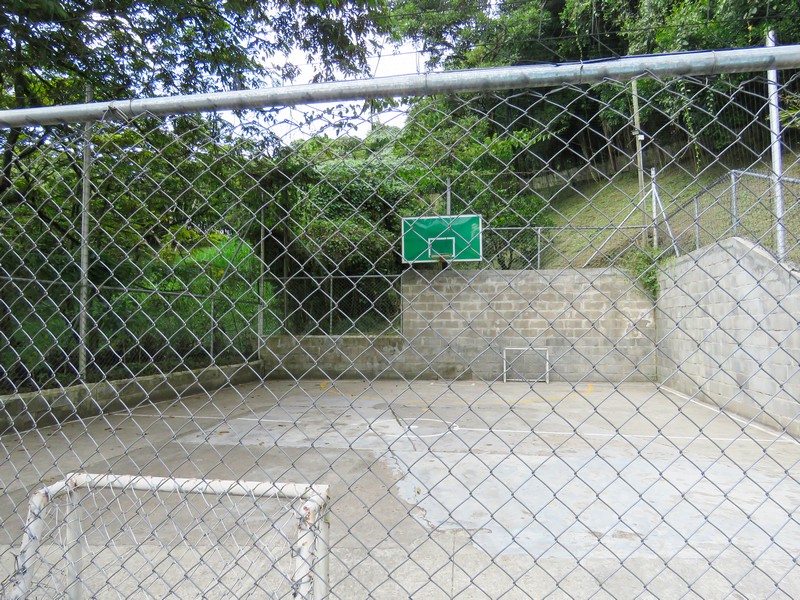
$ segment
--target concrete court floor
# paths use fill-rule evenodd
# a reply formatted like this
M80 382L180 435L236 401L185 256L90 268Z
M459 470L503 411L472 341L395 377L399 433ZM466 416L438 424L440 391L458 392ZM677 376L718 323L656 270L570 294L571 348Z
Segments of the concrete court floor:
M785 598L800 597L800 518L800 444L791 437L648 384L523 384L519 383L356 381L274 381L232 388L19 435L4 435L0 452L0 513L4 522L0 544L0 582L10 575L30 492L72 470L167 476L330 483L331 487L331 597L348 598L638 598Z

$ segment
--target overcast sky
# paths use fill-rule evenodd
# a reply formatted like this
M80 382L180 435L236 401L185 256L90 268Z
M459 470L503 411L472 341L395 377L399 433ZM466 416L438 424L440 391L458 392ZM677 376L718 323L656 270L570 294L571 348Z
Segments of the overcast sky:
M370 66L372 77L383 77L414 74L425 72L425 57L411 46L407 45L399 48L387 46L380 56L371 57L368 61ZM285 142L309 136L309 129L297 127L305 121L305 115L311 112L320 113L321 122L332 120L322 115L325 110L332 108L335 104L320 104L313 107L299 107L280 112L277 124L273 125L273 131L278 132ZM300 67L300 74L292 84L296 85L308 83L312 80L314 73L312 65L306 64L302 55L293 56L289 59ZM379 115L378 120L382 123L401 127L405 121L405 112L401 110L384 112ZM367 134L370 129L370 122L364 118L356 129L347 130L347 134L362 136ZM324 132L332 138L342 133L331 128ZM321 123L317 123L313 129L319 129Z

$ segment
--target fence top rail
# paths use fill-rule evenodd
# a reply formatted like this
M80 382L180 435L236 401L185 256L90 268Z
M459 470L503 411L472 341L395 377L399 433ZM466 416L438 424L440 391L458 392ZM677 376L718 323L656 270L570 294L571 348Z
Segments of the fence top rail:
M795 183L800 183L800 179L797 178L787 177L781 175L769 174L765 174L751 171L737 170L733 169L730 173L739 176L748 176L763 179L771 179L775 178L779 179L784 182Z
M143 99L134 99L0 111L0 128L38 126L106 120L124 120L147 114L159 116L229 110L259 109L365 99L523 89L595 83L609 79L622 80L651 77L696 76L784 69L800 67L800 44L779 47L736 49L627 57L587 62L506 67L397 76L361 80Z

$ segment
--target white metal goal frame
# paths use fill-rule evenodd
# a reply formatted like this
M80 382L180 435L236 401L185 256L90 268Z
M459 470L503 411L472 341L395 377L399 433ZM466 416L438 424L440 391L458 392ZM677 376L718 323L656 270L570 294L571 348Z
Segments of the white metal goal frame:
M550 370L551 368L549 356L549 349L545 347L507 347L503 349L503 382L541 382L550 383ZM508 352L521 352L520 356L527 352L535 352L538 357L544 359L545 366L543 374L539 377L534 379L526 379L509 377L509 370L513 368L513 364L518 360L519 356L509 363Z
M80 508L81 492L96 490L136 491L245 497L256 499L278 498L304 500L299 514L296 543L293 550L294 566L292 581L293 597L317 600L328 597L330 533L329 522L325 515L329 500L328 486L291 483L283 483L101 474L81 473L69 473L66 478L42 488L32 494L29 503L29 512L24 527L14 583L9 600L21 600L28 598L34 586L33 577L42 535L46 524L42 514L48 505L58 498L66 497L69 508L66 515L64 546L69 570L64 588L67 600L79 600L84 597L79 568L82 557Z

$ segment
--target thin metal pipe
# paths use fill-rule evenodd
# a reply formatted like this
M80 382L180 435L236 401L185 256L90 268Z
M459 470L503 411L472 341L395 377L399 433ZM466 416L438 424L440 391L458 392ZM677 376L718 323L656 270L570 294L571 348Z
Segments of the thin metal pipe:
M80 261L79 320L79 375L82 380L86 379L87 363L88 309L88 298L89 240L91 193L92 143L92 121L85 123L83 135L82 193L81 206ZM86 99L90 101L93 97L91 88L87 86L86 91Z
M215 285L215 289L210 290L210 337L209 352L211 360L215 361L215 339L217 324L215 317L215 299L217 290L214 282L212 277L212 280L209 284L210 287Z
M642 204L642 229L646 231L648 218L646 207L643 201L645 196L644 165L642 142L644 138L641 129L637 80L633 79L631 83L632 87L632 96L634 128L634 135L636 147L638 181L639 185L639 194ZM646 245L646 240L644 235L642 239L643 249Z
M741 177L741 176L745 176L757 178L766 179L772 180L773 176L770 174L764 174L755 172L739 170L732 170L731 173ZM782 177L782 182L800 183L800 178Z
M445 214L450 216L451 212L451 179L448 175L446 182L446 209Z
M800 66L800 44L769 48L754 48L629 57L589 62L522 66L397 76L362 80L157 98L120 100L63 106L32 108L0 111L0 127L14 127L84 122L95 120L124 120L147 114L158 116L227 110L257 109L378 98L535 88L596 83L609 79L625 81L644 77L698 76L795 68Z
M542 235L541 237L542 230L541 226L536 228L537 234L537 269L541 269L541 259L542 249L541 245Z
M66 600L81 600L85 596L81 577L83 566L83 535L81 520L83 509L81 505L82 493L75 488L67 492L68 504L68 512L66 516L67 525L66 530L66 556L68 564L68 586L66 590Z
M731 207L732 229L732 233L734 237L738 235L738 228L739 220L738 209L737 186L738 171L731 171Z
M771 66L767 73L769 96L769 104L772 164L772 183L774 199L776 226L776 255L779 260L783 260L786 254L785 239L784 206L782 177L783 173L783 159L782 155L778 76L777 69ZM772 30L767 33L767 47L773 49L776 45L776 31Z
M152 290L152 289L105 285L98 285L94 287L98 291L109 290L165 296L186 297L200 300L203 299L210 299L216 297L216 295L198 294L187 291ZM0 275L0 281L9 281L31 283L38 283L44 285L59 285L67 287L75 287L78 283L25 277L11 277ZM258 305L258 300L236 299L237 303Z
M658 196L655 182L656 172L655 168L651 168L651 193L653 220L652 224L653 230L653 247L654 249L658 248L659 243L658 236Z
M83 487L90 489L125 489L171 493L179 492L183 493L282 498L321 499L328 499L328 486L261 481L243 481L144 476L138 476L107 474L92 474L79 472L67 474L66 482L60 482L58 496L65 490L67 485L72 488ZM48 497L52 498L56 495L51 492Z
M656 180L656 169L652 168L651 172L652 180L652 193L654 198L655 204L663 217L666 230L671 241L676 256L680 257L680 250L678 246L676 238L669 222L669 218L667 217L664 205L660 197Z
M693 198L694 212L695 240L695 249L701 248L701 234L699 216L699 201L697 195Z
M317 529L322 507L318 502L311 499L304 503L300 510L300 517L298 525L298 533L295 556L295 566L292 586L294 590L294 597L308 600L312 599L311 592L315 582L314 568L316 560L315 552L317 540L314 536L314 530ZM313 598L317 599L316 592L321 590L313 590L315 594Z
M330 566L330 520L328 515L325 510L330 499L325 498L325 504L321 518L318 519L317 556L317 562L315 570L317 577L314 583L315 598L319 600L328 598L329 594Z
M265 240L266 232L264 222L265 217L264 210L265 202L263 198L263 190L262 192L260 218L259 257L258 303L258 308L257 333L259 342L258 357L261 358L264 345L264 313L266 309L265 296L266 289L265 282Z
M538 226L534 229L551 230L577 230L603 230L607 229L620 230L641 230L641 226L618 226L614 224L607 224L609 225L587 226ZM498 231L523 231L530 230L530 227L524 226L526 227L495 227L483 229L485 232ZM627 218L630 218L631 214L630 212Z

